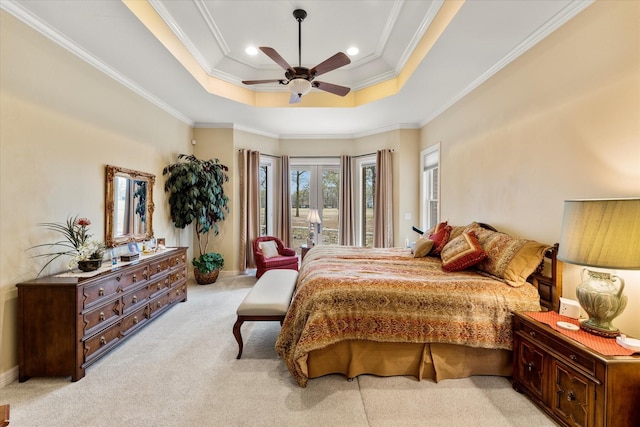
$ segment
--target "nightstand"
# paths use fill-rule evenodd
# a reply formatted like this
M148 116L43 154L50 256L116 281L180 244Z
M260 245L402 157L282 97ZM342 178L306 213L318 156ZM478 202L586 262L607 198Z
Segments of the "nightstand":
M302 246L301 244L301 260L303 260L307 253L310 249L307 244L303 244Z
M514 341L514 357L513 388L524 394L552 418L563 426L607 426L612 427L637 426L640 421L640 356L607 356L599 353L523 313L514 313L513 323Z

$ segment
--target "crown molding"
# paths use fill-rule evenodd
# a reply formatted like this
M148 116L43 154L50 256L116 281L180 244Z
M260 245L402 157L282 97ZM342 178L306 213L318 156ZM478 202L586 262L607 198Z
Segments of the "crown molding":
M511 51L479 77L426 118L420 122L420 127L424 126L441 114L471 92L506 66L533 47L542 40L592 4L596 0L574 0L566 6L537 30L524 40Z
M0 4L0 8L7 11L18 19L55 43L78 57L108 76L177 119L192 127L194 122L183 114L151 94L132 81L125 77L116 70L110 67L92 55L80 46L44 22L27 10L15 0L3 0Z

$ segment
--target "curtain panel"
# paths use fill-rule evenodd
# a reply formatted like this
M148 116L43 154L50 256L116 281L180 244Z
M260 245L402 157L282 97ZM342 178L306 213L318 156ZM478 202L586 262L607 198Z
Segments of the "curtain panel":
M355 245L355 229L354 196L353 185L354 187L352 157L347 155L342 155L340 161L340 181L339 208L338 241L339 245L344 245L351 246Z
M392 152L388 149L377 151L376 156L375 195L374 202L374 239L373 246L382 248L393 247L394 243L393 228L393 191Z
M276 233L283 242L285 246L291 248L293 242L292 238L291 215L290 168L290 160L289 156L283 155L280 159L280 176L278 185L279 187L281 196L279 208L276 217L277 218L276 225L277 228Z
M253 253L252 244L255 239L260 236L260 185L259 181L260 155L258 151L241 149L239 163L240 175L240 227L239 270L244 271L248 268L255 268L255 262L253 258Z

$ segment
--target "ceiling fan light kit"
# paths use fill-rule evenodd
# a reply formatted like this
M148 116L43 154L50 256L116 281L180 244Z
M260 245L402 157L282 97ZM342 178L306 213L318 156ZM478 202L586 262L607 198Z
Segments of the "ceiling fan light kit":
M295 78L289 82L289 87L292 93L298 94L299 96L306 95L311 89L311 83L307 80L303 78Z
M340 96L344 96L349 93L350 88L334 84L313 80L318 76L334 70L350 63L350 59L344 53L339 52L311 69L302 67L301 62L301 27L302 21L307 17L307 12L301 9L296 9L293 13L294 18L297 20L299 28L298 46L299 54L299 62L297 67L291 67L287 61L274 49L269 47L260 47L259 49L285 70L285 79L257 80L246 80L241 83L248 85L271 83L278 83L282 85L288 85L291 93L290 103L297 103L301 101L301 97L309 92L312 87Z

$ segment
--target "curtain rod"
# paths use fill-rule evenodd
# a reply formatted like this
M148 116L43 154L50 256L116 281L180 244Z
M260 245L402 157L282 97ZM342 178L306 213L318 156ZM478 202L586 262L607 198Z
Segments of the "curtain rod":
M296 158L340 158L340 156L291 156L289 157ZM362 154L359 155L351 156L352 158L356 158L376 155L378 153L376 152L372 153ZM269 157L279 159L282 157L268 154L260 153L261 156ZM392 152L396 151L394 149L390 149L391 153ZM238 152L240 152L244 149L239 149Z

